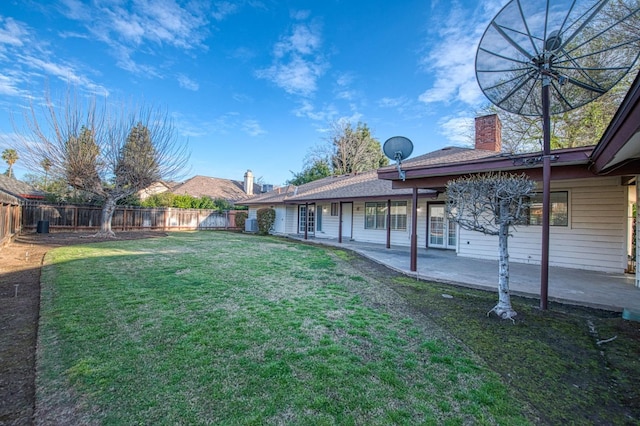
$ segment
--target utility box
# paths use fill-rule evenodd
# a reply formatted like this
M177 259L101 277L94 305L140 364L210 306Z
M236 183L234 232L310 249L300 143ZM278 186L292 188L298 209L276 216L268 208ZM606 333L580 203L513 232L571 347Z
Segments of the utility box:
M37 222L37 233L45 233L43 234L49 233L49 221L48 221L41 220Z
M247 219L245 222L245 232L257 232L258 230L257 219Z

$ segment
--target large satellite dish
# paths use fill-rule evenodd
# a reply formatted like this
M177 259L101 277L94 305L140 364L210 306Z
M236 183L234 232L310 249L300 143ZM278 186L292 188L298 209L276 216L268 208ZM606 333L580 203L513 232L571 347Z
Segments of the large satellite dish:
M554 114L561 113L587 104L611 89L632 67L640 53L639 31L632 21L639 9L638 3L624 7L624 2L601 0L512 0L504 6L488 26L480 42L476 57L476 76L481 89L490 101L506 111L526 116L544 116L541 94L542 87L548 79L550 91L549 113Z
M583 0L510 0L490 23L481 39L476 56L476 75L480 88L491 102L509 112L522 115L542 117L543 131L543 200L540 308L546 310L548 290L550 183L551 178L550 131L550 114L562 113L589 103L608 91L627 74L640 54L640 39L637 20L640 3L633 1Z
M390 159L396 161L397 166L400 178L404 181L406 176L404 171L401 168L401 162L410 156L413 150L413 143L408 138L401 136L395 136L386 140L383 146L383 153Z

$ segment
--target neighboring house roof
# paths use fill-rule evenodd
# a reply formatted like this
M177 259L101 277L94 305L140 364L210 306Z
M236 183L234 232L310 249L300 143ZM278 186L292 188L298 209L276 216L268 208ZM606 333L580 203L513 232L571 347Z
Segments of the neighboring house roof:
M0 190L16 197L24 199L32 199L39 200L44 199L45 193L42 191L36 189L32 186L26 183L5 175L0 175Z
M186 194L196 197L208 196L213 199L221 198L231 202L235 202L249 198L251 197L244 192L244 182L226 179L203 176L198 175L173 188L172 192L177 195ZM257 184L253 185L254 194L260 192L261 186Z

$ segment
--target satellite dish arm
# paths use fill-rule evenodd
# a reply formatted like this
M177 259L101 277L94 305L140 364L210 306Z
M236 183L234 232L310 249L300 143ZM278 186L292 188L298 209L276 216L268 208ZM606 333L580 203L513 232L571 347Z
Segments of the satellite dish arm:
M399 175L399 177L403 180L401 181L405 181L406 177L406 172L401 169L401 165L403 157L403 155L401 151L397 151L394 156L394 158L396 162Z
M510 37L505 32L500 25L499 25L494 21L493 20L492 25L504 39L508 41L512 46L526 57L531 60L533 59L533 56L523 48Z
M608 2L608 0L603 0L595 9L588 18L584 20L578 29L572 33L569 37L567 37L559 48L562 49L570 43L591 21Z

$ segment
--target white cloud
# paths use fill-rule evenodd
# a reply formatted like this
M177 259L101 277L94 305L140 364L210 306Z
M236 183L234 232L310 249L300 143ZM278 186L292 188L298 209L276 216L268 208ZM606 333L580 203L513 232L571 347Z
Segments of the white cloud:
M180 86L180 87L193 91L198 91L199 89L199 84L195 81L184 75L180 74L179 76L178 74L178 82Z
M138 63L133 57L134 53L150 51L149 47L159 46L168 46L186 50L207 49L204 41L208 34L208 2L191 1L182 5L174 0L134 0L130 2L115 2L111 0L96 0L90 7L76 0L63 0L64 8L61 12L68 18L74 20L83 25L94 38L108 45L116 58L118 66L128 71L140 74L158 76L158 72L150 72L150 66ZM218 18L220 12L231 13L231 5L217 4Z
M293 110L293 114L298 117L305 117L315 121L327 122L333 119L338 113L336 107L332 104L326 105L322 110L317 110L311 102L306 99L300 100L300 106Z
M378 106L385 108L398 108L403 106L407 104L408 103L408 99L406 97L402 96L402 97L391 98L387 97L382 98L377 102Z
M439 125L442 134L450 141L456 144L467 145L472 141L472 137L474 126L474 118L461 116L449 116L451 117L446 117L439 121Z
M272 66L256 71L256 77L269 80L290 94L305 96L311 96L317 89L317 81L326 72L328 65L321 54L320 49L322 44L321 29L319 25L313 23L309 24L300 23L294 26L290 35L281 38L279 42L274 45L273 52L274 59Z
M0 48L4 45L20 46L23 45L23 41L30 35L25 25L10 18L4 18L0 15Z
M467 105L475 106L484 101L484 97L477 84L475 76L475 53L479 42L486 27L501 5L496 1L483 1L475 10L467 6L463 7L457 2L447 8L448 13L446 17L434 17L434 22L437 21L437 42L429 44L427 53L421 58L421 65L425 71L435 74L435 80L432 86L419 96L420 101L428 104L440 102L447 103L460 102Z
M247 133L252 136L259 136L267 133L267 131L262 128L257 120L247 119L242 122L242 129Z
M95 94L102 96L108 96L109 92L107 88L94 82L86 76L80 73L73 65L59 61L50 60L28 55L17 55L19 62L31 68L42 72L47 76L53 76L67 83L71 84L89 92Z
M227 1L222 1L214 3L214 9L212 13L213 18L218 21L224 20L227 16L237 12L238 8L238 5Z
M18 81L15 79L5 75L0 75L0 95L17 96L22 96L24 93L18 87Z
M287 54L311 55L315 53L319 48L322 42L319 26L315 25L297 24L293 29L292 34L286 37L282 38L280 42L276 43L274 49L274 53L277 58L283 57Z

